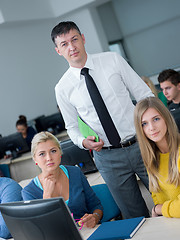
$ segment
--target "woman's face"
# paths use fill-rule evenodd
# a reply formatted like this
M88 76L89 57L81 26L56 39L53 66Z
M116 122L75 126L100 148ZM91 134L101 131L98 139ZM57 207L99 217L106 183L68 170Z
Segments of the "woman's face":
M41 169L43 173L43 171L44 171L48 172L54 170L59 167L61 160L61 154L60 150L56 144L52 140L48 140L45 142L39 143L36 148L34 156L34 159L35 161Z
M24 137L27 133L27 127L23 125L17 125L16 128L18 132L20 132Z
M147 138L151 140L156 143L156 144L161 143L164 141L166 141L166 137L165 137L167 130L167 126L164 120L157 110L153 108L150 108L146 110L142 116L142 118L141 122L143 130Z

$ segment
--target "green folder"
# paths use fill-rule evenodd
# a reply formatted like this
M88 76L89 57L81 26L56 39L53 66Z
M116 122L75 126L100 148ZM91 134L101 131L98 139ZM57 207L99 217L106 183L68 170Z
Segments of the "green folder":
M97 134L81 119L82 118L78 116L78 126L81 133L86 139L88 135L89 136L95 136L95 141L98 142L99 140L99 138Z

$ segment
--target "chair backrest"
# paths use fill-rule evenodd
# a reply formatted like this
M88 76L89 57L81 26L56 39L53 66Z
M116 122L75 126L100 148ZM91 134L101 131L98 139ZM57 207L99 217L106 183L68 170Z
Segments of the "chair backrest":
M92 186L91 186L97 196L100 200L103 207L103 218L101 219L101 223L104 222L106 222L116 217L121 216L121 212L119 208L113 198L106 184L100 184Z
M60 145L63 153L62 155L61 164L66 165L78 165L81 169L84 174L92 173L97 171L97 169L93 159L88 150L81 149L74 144L70 139L62 141L61 140Z
M180 108L178 109L173 110L175 111L170 111L172 115L173 116L178 128L178 129L180 133Z
M0 164L0 169L3 173L4 177L10 177L8 178L12 177L10 175L9 165L7 164Z

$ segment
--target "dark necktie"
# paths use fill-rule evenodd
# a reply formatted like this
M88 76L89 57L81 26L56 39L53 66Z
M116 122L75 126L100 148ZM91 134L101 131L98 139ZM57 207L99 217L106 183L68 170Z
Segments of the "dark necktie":
M104 130L109 141L113 146L119 146L121 140L116 128L108 111L104 102L96 85L93 79L89 74L89 70L88 68L84 68L81 70L81 74L85 76L85 79L87 87L88 90L92 101Z

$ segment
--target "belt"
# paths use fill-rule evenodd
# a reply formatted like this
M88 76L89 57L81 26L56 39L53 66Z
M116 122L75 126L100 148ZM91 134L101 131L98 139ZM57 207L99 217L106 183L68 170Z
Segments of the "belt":
M102 149L110 149L108 150L112 149L119 148L124 148L130 146L136 142L137 141L135 136L126 141L122 143L121 143L117 146L102 147Z

